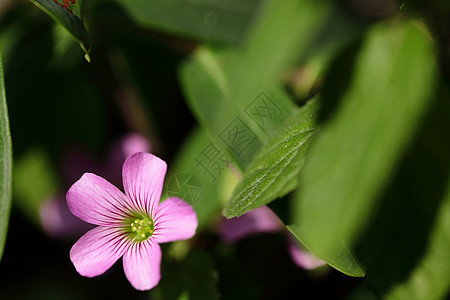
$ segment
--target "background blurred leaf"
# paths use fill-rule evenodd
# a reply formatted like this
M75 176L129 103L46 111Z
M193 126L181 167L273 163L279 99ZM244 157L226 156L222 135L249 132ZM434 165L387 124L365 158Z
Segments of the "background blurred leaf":
M399 158L404 151L430 102L428 98L433 84L433 53L429 42L423 33L411 24L401 22L376 24L368 33L362 48L358 54L350 86L343 96L340 107L335 111L313 141L305 166L300 176L300 182L295 209L295 222L301 231L300 238L306 241L309 249L320 258L332 255L343 244L350 245L365 226L371 213L376 206L380 191L397 165ZM323 97L324 104L329 99Z
M171 33L205 41L214 42L237 42L244 32L259 4L261 0L249 0L245 1L235 0L154 0L150 1L142 0L114 0L119 3L127 13L131 19L141 26L158 29Z
M237 102L232 101L231 97L231 91L227 78L216 54L210 50L205 48L200 48L194 55L181 69L181 78L187 99L191 109L202 127L207 130L213 140L233 158L239 168L243 169L246 164L250 162L252 155L261 147L260 137L250 128L251 120ZM233 139L227 140L228 130L235 130L244 133L242 147L240 147L241 143L236 134L233 144ZM235 152L230 146L236 145Z
M200 299L198 300L207 299L219 299L219 293L217 287L218 279L218 275L211 257L204 252L196 250L189 254L186 260L186 274L184 277L187 282L186 284L188 288L189 298L191 300Z
M449 256L450 250L450 179L447 184L447 189L446 194L437 216L435 224L430 237L430 242L427 250L424 256L407 281L392 288L384 299L421 299L425 300L440 299L444 299L450 287L450 260Z
M220 165L213 163L206 169L202 167L199 161L205 159L202 154L205 150L212 149L213 151L214 144L205 132L197 127L192 133L187 140L184 145L181 146L167 177L164 196L169 197L180 193L180 197L192 204L196 212L199 223L198 231L201 231L214 218L218 216L224 204L230 195L237 182L236 176L228 166L223 152L218 155L216 163L220 163ZM175 183L176 177L190 181ZM220 166L223 170L215 169ZM196 187L199 190L195 191Z
M15 205L26 215L28 219L40 226L39 210L43 203L51 197L56 195L60 187L60 183L57 179L57 175L47 154L43 150L37 149L32 149L17 159L15 163L14 180L14 193Z
M90 62L90 47L88 39L88 34L82 20L81 15L82 0L29 0L42 10L63 27L79 42L81 47L85 53L85 57L88 62Z
M284 73L304 59L310 45L318 36L331 14L333 1L291 0L280 1L272 0L267 0L263 4L259 15L251 29L245 42L234 58L227 67L226 73L229 78L233 101L241 104L243 109L268 85L280 82ZM282 110L290 107L284 107L282 102L276 99Z
M279 133L275 135L273 139L265 145L262 148L245 172L242 179L234 191L233 194L226 207L225 216L229 218L241 215L248 211L270 202L277 198L282 197L296 188L298 181L298 175L304 163L306 150L309 144L308 142L316 128L316 122L319 104L316 100L312 100L303 107L281 128Z
M182 300L210 300L219 299L218 282L218 275L211 257L205 252L195 249L180 263L172 262L167 262L163 264L162 273L162 278L160 284L152 292L152 299L165 300L173 300L177 299Z
M367 279L373 291L380 295L385 295L400 285L410 286L408 281L422 273L422 264L426 264L433 287L425 282L415 288L414 296L427 295L432 298L436 295L443 294L448 286L448 276L435 278L436 274L445 274L447 269L441 267L450 265L450 258L443 256L437 265L432 257L441 251L448 253L448 245L438 239L433 232L440 231L437 221L439 217L440 210L445 209L446 192L448 188L448 179L450 175L450 142L447 137L450 126L450 120L447 115L450 110L449 96L450 91L441 84L435 94L432 109L425 118L419 131L400 164L398 169L383 192L380 205L376 212L372 214L372 219L370 225L361 236L354 248L358 260L364 265L368 275Z
M260 13L242 48L235 51L226 51L218 55L201 48L182 69L181 78L191 108L199 121L220 145L230 153L242 170L248 165L261 146L278 127L295 112L294 105L281 86L281 76L289 64L299 61L306 50L308 42L312 40L325 20L330 8L328 1L319 2L306 0L302 1L265 1ZM241 141L251 141L247 144L230 142L226 137L231 136L233 130L247 133Z
M0 51L0 261L2 256L6 239L11 202L12 188L12 149L11 136L10 132L6 97L4 76L2 56Z

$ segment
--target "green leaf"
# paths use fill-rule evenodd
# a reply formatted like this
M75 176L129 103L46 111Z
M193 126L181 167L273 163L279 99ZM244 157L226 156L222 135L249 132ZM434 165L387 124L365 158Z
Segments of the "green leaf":
M265 1L257 20L242 47L228 51L216 52L203 48L196 51L192 59L185 64L181 70L181 79L190 107L201 124L222 148L227 150L240 169L244 170L261 147L282 124L295 113L295 106L282 87L281 79L284 72L294 63L301 59L309 44L314 38L325 21L330 9L329 1L292 0L280 1ZM242 133L242 136L236 137L236 132Z
M56 22L66 29L73 38L78 41L85 54L85 59L90 63L90 45L88 39L88 34L81 17L82 0L29 0L48 15Z
M209 224L211 220L219 215L224 204L230 195L237 182L236 176L229 167L228 159L219 147L217 147L204 131L197 128L193 132L188 138L186 142L181 146L173 164L169 165L169 173L165 185L164 197L168 197L177 196L185 200L192 205L196 212L199 224L198 231L200 231Z
M2 56L0 52L0 154L0 228L0 260L2 256L6 239L11 202L12 182L12 145L10 132L6 99L3 65Z
M450 261L449 257L450 249L450 179L447 184L447 191L444 198L431 235L429 247L424 256L414 271L413 271L408 280L393 287L391 291L386 295L385 299L393 300L400 299L425 299L429 300L436 299L444 299L450 288Z
M426 35L413 25L400 21L378 24L369 31L357 57L350 83L335 111L317 134L312 142L304 168L301 173L299 187L294 210L295 223L302 229L302 239L306 240L308 248L319 257L331 256L343 244L350 245L369 221L372 212L377 206L379 195L398 163L430 103L429 95L434 83L433 67L434 63L433 51ZM323 100L324 104L335 100L336 95L331 90ZM329 78L329 85L340 78Z
M365 276L365 272L356 260L351 252L345 244L342 243L336 247L336 251L332 253L324 255L318 257L327 263L327 264L345 274L351 276L357 277L361 277ZM309 241L305 240L299 237L305 236L304 231L300 228L294 225L290 225L286 227L306 249L310 251L308 247Z
M318 110L319 106L317 100L312 100L299 110L274 137L270 142L263 146L263 147L245 172L242 179L236 188L225 210L225 216L229 218L241 215L248 211L270 202L290 192L296 188L298 181L298 175L305 161L305 154L309 141L315 130Z
M440 240L435 233L438 229L440 216L446 208L445 200L449 189L448 184L450 173L450 142L446 128L450 128L450 120L447 115L450 110L449 96L450 91L440 84L434 96L432 108L423 121L420 130L414 139L394 176L390 179L388 187L383 193L377 213L372 218L370 225L354 246L356 256L370 276L366 277L372 289L379 295L386 295L398 285L405 286L405 293L412 292L415 296L425 299L439 298L444 293L449 283L449 276L444 276L450 261L448 255L438 253L449 253L449 244ZM413 288L410 283L419 281L415 277L422 277L424 263L429 282L425 281ZM437 262L435 255L439 256L441 260ZM414 299L414 296L404 298Z
M242 35L258 5L261 0L250 0L245 2L238 0L154 0L150 1L144 0L115 0L138 25L146 27L159 29L170 33L212 42L237 42Z

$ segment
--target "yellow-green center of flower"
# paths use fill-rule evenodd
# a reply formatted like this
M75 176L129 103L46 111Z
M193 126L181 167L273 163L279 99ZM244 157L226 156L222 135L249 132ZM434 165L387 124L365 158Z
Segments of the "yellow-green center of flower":
M132 219L128 229L130 233L132 238L137 241L143 241L147 239L153 234L154 230L154 225L153 220L149 217L140 217Z

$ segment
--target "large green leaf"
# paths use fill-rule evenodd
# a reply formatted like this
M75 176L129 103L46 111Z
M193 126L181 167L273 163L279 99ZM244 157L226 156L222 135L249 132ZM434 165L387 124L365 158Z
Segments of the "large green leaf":
M394 176L391 177L388 185L381 198L381 203L370 224L356 243L354 249L357 257L367 272L371 289L379 295L386 295L397 286L404 286L400 294L409 293L423 299L434 299L443 294L448 286L450 277L444 275L448 270L450 259L447 254L449 250L449 244L444 241L441 233L437 234L436 231L448 230L439 223L440 214L446 214L442 210L447 209L445 203L448 191L448 182L450 174L450 142L447 129L450 129L450 119L447 114L450 110L449 95L450 91L441 85L435 94L432 109L427 115ZM414 287L410 285L423 276L427 272L427 280ZM405 298L414 299L414 296Z
M171 33L211 42L235 42L239 40L257 7L259 4L260 0L249 0L244 2L240 0L154 0L150 1L144 0L114 0L119 3L132 20L141 26L146 27L159 29Z
M318 103L316 99L308 103L298 111L274 137L271 141L264 145L253 161L245 172L242 179L236 188L231 199L228 203L225 212L225 216L229 218L241 215L248 211L270 202L284 195L293 190L297 186L298 180L298 175L305 161L305 155L309 140L316 128L316 124L318 109Z
M448 292L450 285L450 259L449 255L450 251L450 179L447 184L447 192L444 198L431 235L429 248L417 267L412 273L410 277L407 281L392 288L385 298L394 300L399 299L421 299L425 300L439 299L443 299Z
M9 125L7 106L6 99L3 67L3 63L1 53L0 54L0 258L1 260L6 239L9 217L11 202L12 178L12 146Z
M332 255L342 244L350 245L366 225L378 202L378 196L394 170L430 103L429 95L434 82L433 65L434 61L432 48L424 33L411 24L401 21L378 24L369 31L355 61L355 65L348 89L343 95L335 110L313 140L304 169L301 173L299 187L294 211L296 224L302 230L300 236L306 243L313 253L320 257ZM323 100L325 106L327 101L332 102L337 95L330 92ZM340 78L329 78L331 85Z
M71 36L78 42L85 53L85 57L88 62L90 61L90 45L88 39L88 34L81 17L82 0L29 0L47 14L70 33Z

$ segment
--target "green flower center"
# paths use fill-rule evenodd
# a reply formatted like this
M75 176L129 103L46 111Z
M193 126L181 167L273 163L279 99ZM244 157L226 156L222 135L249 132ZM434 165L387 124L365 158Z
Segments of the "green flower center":
M127 230L130 234L132 239L136 241L143 241L147 239L153 234L154 230L154 224L153 220L149 217L145 216L141 217L131 219L129 224Z

